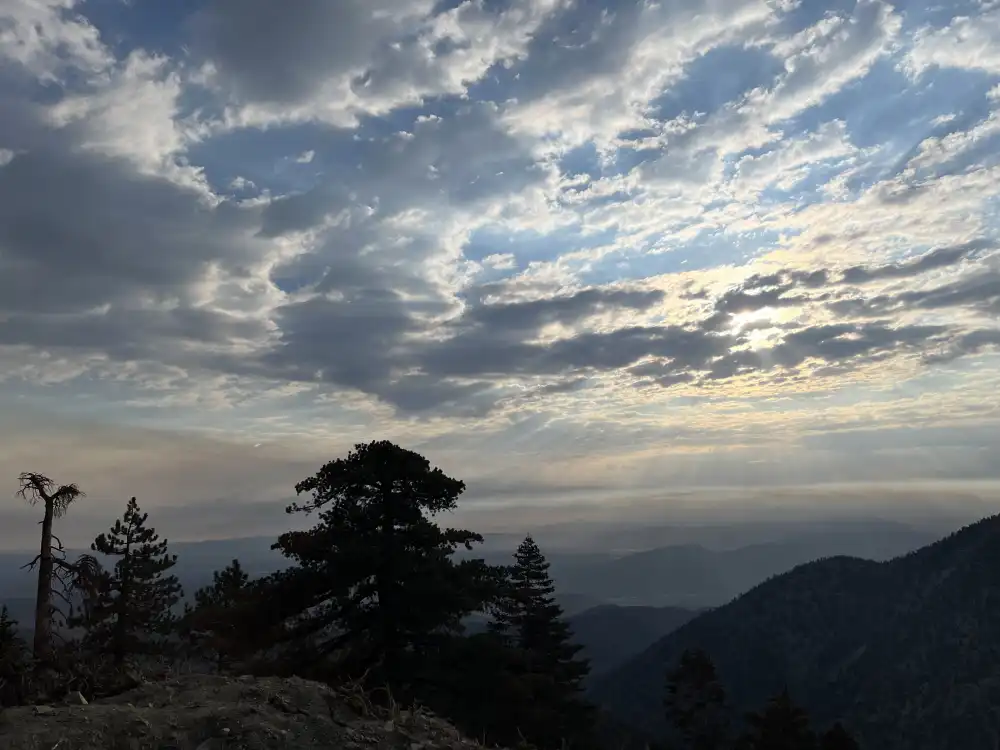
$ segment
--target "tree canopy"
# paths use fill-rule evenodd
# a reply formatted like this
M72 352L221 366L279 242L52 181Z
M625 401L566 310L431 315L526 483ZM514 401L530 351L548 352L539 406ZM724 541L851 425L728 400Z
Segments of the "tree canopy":
M112 569L101 573L98 586L85 614L76 622L87 629L86 640L90 646L110 654L115 665L122 665L129 655L161 651L177 617L171 609L180 601L182 590L176 577L167 573L176 563L176 555L167 554L167 539L160 539L155 529L147 525L148 514L141 512L134 496L128 503L122 518L117 520L109 532L100 534L91 546L92 551L117 559Z
M315 475L296 484L296 494L309 496L307 502L289 505L288 513L318 513L319 521L311 530L283 533L275 545L295 566L272 579L287 624L282 631L285 640L310 645L306 651L313 662L336 655L341 673L358 675L377 666L380 679L400 690L421 673L421 664L439 645L443 635L460 632L460 618L480 607L489 595L491 570L480 561L454 561L451 556L459 545L469 549L483 537L470 531L439 527L431 517L454 509L465 484L430 466L426 458L386 441L356 445L347 457L328 462Z

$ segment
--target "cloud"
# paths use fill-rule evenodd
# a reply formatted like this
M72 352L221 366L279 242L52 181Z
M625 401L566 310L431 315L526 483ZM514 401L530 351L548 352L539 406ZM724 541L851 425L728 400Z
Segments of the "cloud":
M0 406L35 400L71 414L99 413L116 428L165 421L180 435L197 429L265 445L260 433L320 442L334 436L389 435L434 449L493 488L504 482L475 456L503 456L504 472L533 466L529 486L563 487L546 497L672 477L705 484L716 474L738 481L769 452L803 459L787 472L825 471L821 449L801 436L841 429L925 429L977 419L996 388L999 149L995 8L892 4L878 0L829 4L728 0L573 2L566 0L304 2L293 12L272 3L213 0L154 21L147 6L18 0L0 7ZM984 463L949 455L943 475L982 475ZM858 477L906 473L900 462L857 465ZM154 481L167 483L184 460L173 446ZM578 485L562 486L549 473L580 475ZM229 498L205 478L206 496ZM228 466L255 461L237 450Z
M934 67L947 68L976 69L995 74L1000 73L1000 53L997 42L1000 37L1000 13L995 7L974 17L960 16L952 19L948 25L942 28L925 27L917 32L904 62L905 69L912 75L917 76Z
M83 17L74 13L79 3L75 0L12 0L3 10L4 23L0 31L0 54L42 82L58 82L69 72L100 73L112 63L113 59L100 40L100 31Z
M263 0L249 4L232 0L214 0L192 18L194 50L211 67L210 81L242 109L235 117L243 123L288 119L317 119L339 125L351 125L362 114L383 114L402 104L416 104L429 97L462 93L496 64L513 61L524 55L533 34L544 21L563 7L563 0L516 0L496 6L478 2L463 2L444 10L433 0L354 0L336 4L307 0L292 14Z
M991 250L996 247L996 243L983 238L956 246L937 248L911 261L870 268L855 266L845 269L842 278L843 283L862 283L875 280L904 278L921 274L933 270L954 265L958 262L987 249Z

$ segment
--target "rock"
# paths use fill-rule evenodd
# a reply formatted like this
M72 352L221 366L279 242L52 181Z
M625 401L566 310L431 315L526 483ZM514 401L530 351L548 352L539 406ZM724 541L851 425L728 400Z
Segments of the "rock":
M406 714L405 736L389 710L359 708L350 696L321 684L297 678L232 678L216 675L189 675L165 682L149 681L127 693L91 701L85 711L80 711L78 699L71 695L73 705L18 707L5 710L5 721L0 724L0 747L4 750L92 750L96 748L194 748L198 750L233 750L238 747L259 750L384 750L398 747L407 750L463 750L475 744L463 738L447 723L423 711Z

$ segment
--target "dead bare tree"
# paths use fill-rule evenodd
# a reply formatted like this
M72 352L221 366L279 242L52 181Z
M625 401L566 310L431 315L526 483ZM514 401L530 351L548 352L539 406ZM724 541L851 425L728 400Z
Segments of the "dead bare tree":
M37 664L43 665L51 661L54 618L58 615L64 618L72 614L73 592L80 589L84 595L84 602L88 599L87 592L94 587L101 570L98 561L92 555L83 555L74 563L66 561L66 551L61 541L53 532L54 519L64 515L73 501L85 494L74 484L57 486L49 477L38 473L24 472L19 477L19 489L16 494L33 505L43 502L44 510L39 554L24 567L38 570L33 641L33 655ZM64 613L53 604L53 596L59 596L69 606L69 613Z

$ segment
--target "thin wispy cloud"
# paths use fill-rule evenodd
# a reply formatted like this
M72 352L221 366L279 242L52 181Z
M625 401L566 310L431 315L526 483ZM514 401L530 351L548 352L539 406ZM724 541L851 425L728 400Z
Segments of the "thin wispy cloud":
M895 3L886 0L466 1L396 0L282 3L215 0L159 5L102 0L14 0L0 8L0 406L125 429L152 428L243 447L248 472L275 441L313 456L380 435L404 441L487 488L511 471L542 495L573 477L645 486L997 477L998 445L973 441L964 453L931 440L894 445L896 430L981 436L996 426L1000 298L1000 11L992 1ZM859 431L887 436L882 446L816 439ZM114 460L109 433L89 447L93 467ZM86 472L87 462L55 455L47 461ZM0 426L5 443L20 429L12 418Z

